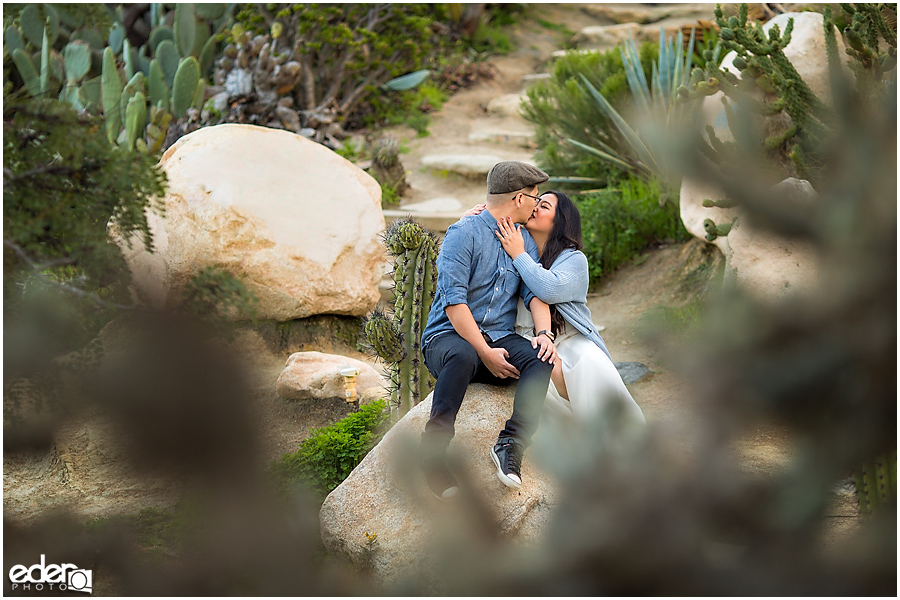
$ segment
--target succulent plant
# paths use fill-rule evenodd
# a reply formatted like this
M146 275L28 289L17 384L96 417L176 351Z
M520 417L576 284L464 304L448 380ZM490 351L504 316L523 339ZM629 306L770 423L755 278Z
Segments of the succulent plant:
M393 223L384 234L384 241L395 262L393 275L395 300L392 320L381 312L375 312L368 317L364 325L365 338L371 350L387 364L391 385L391 400L402 416L424 398L432 388L433 379L425 366L421 345L421 338L435 292L437 277L436 262L438 246L435 235L411 219L403 219Z
M863 465L853 472L853 479L855 484L858 504L861 515L865 518L874 516L887 509L896 512L897 489L897 456L895 451L892 455L883 456Z

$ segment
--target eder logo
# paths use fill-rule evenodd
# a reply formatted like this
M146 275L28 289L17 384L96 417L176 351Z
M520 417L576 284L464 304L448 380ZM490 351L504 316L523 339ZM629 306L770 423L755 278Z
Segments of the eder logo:
M45 555L41 554L40 563L27 568L23 565L14 565L9 572L9 578L12 585L12 590L35 591L43 591L47 585L47 589L57 591L76 591L88 593L92 593L92 570L79 569L76 565L65 563L61 565L45 565Z

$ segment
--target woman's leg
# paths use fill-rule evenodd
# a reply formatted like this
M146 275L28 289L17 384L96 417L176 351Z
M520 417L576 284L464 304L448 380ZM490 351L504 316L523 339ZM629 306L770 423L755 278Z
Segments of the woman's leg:
M643 424L645 419L641 410L630 394L609 357L587 338L581 335L576 335L563 340L558 350L562 359L564 384L573 414L580 420L595 418L601 414L612 418L619 417L631 422Z
M558 393L563 399L568 399L568 394L563 373L562 360L557 360L553 367L551 375L551 380L555 386Z

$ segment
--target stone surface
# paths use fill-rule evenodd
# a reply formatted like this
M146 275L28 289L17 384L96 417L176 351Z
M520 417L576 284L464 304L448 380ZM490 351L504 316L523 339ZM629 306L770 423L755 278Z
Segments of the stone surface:
M593 26L585 27L574 35L571 41L581 47L602 48L612 47L629 39L629 35L637 38L641 30L641 26L636 23L623 23L623 24L604 26Z
M745 218L739 217L727 237L729 250L726 254L726 268L736 283L760 300L780 298L785 295L814 289L818 281L819 262L813 245L799 240L787 239L747 223ZM783 181L773 188L773 193L784 193L791 202L808 203L815 202L816 193L808 182L791 178Z
M701 18L712 19L714 5L708 4L670 4L662 6L655 6L644 4L584 4L581 9L587 14L596 19L618 24L631 23L644 24L653 23L666 19L677 18L686 21Z
M615 362L614 364L620 376L625 384L628 385L639 382L651 373L650 369L644 364L637 362Z
M507 159L496 155L474 154L441 154L437 155L430 155L422 157L422 164L434 170L451 172L470 177L477 177L486 176L490 169L497 163Z
M433 497L427 489L416 462L418 440L430 412L430 395L394 426L341 485L328 495L320 511L321 536L329 551L348 555L355 562L366 562L379 580L397 582L429 562L431 550L439 550L462 527L479 525L477 519L458 519L454 507L467 506L462 497L448 505ZM500 534L514 542L536 541L544 532L557 499L556 487L538 468L527 451L523 465L523 486L518 492L505 487L499 480L488 452L511 412L515 386L504 388L473 383L468 389L456 423L456 435L449 448L450 460L456 464L454 471L464 474L464 493L478 494ZM377 535L378 543L374 550L367 549L368 536Z
M374 179L326 147L289 132L247 125L228 124L201 129L178 140L162 157L161 164L169 179L164 218L152 211L147 214L156 250L152 255L137 244L123 250L132 271L134 288L141 299L156 307L177 305L182 286L204 267L216 265L240 277L259 300L257 318L284 321L320 314L364 316L378 301L378 285L386 258L379 236L385 227L380 204L381 189Z
M468 137L469 141L478 142L486 141L500 144L518 146L518 147L532 149L537 147L534 139L535 135L533 131L486 130L481 130L470 133Z
M358 368L360 372L356 379L357 397L365 390L384 386L381 376L370 364L349 357L327 354L315 351L308 351L291 354L276 382L276 392L279 396L288 400L301 400L346 397L343 379L340 373L341 369L352 367Z
M520 94L507 94L491 99L487 105L487 112L494 115L515 116L520 116L520 109L524 96Z
M726 257L726 277L761 298L777 298L789 292L805 289L816 280L816 268L814 256L807 245L753 229L748 224L737 221L729 235L720 237L713 241ZM782 13L766 23L763 28L767 31L777 24L783 32L789 18L794 18L794 29L790 43L783 51L814 92L826 102L830 100L830 85L824 41L823 18L820 13ZM721 199L725 193L710 183L684 178L680 194L680 214L686 229L697 238L705 239L704 220L708 218L719 224L735 221L741 214L739 209L706 208L701 205L704 199ZM724 142L733 141L733 136L728 128L720 93L704 98L702 105L703 122L713 127L718 138ZM739 71L732 65L736 54L730 51L723 59L721 67L739 75ZM767 127L781 132L790 125L785 115L780 121L768 120ZM842 40L838 37L839 54L847 61Z

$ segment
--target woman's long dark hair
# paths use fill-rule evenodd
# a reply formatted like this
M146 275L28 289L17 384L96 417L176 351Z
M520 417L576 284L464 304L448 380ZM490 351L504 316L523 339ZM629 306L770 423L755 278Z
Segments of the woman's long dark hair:
M568 248L579 250L583 248L581 220L580 214L577 208L570 198L564 193L551 190L541 194L541 198L548 194L554 194L558 199L553 226L549 235L543 251L540 257L540 263L544 268L549 269L563 251ZM555 336L565 329L565 320L557 311L555 305L551 305L551 328Z

